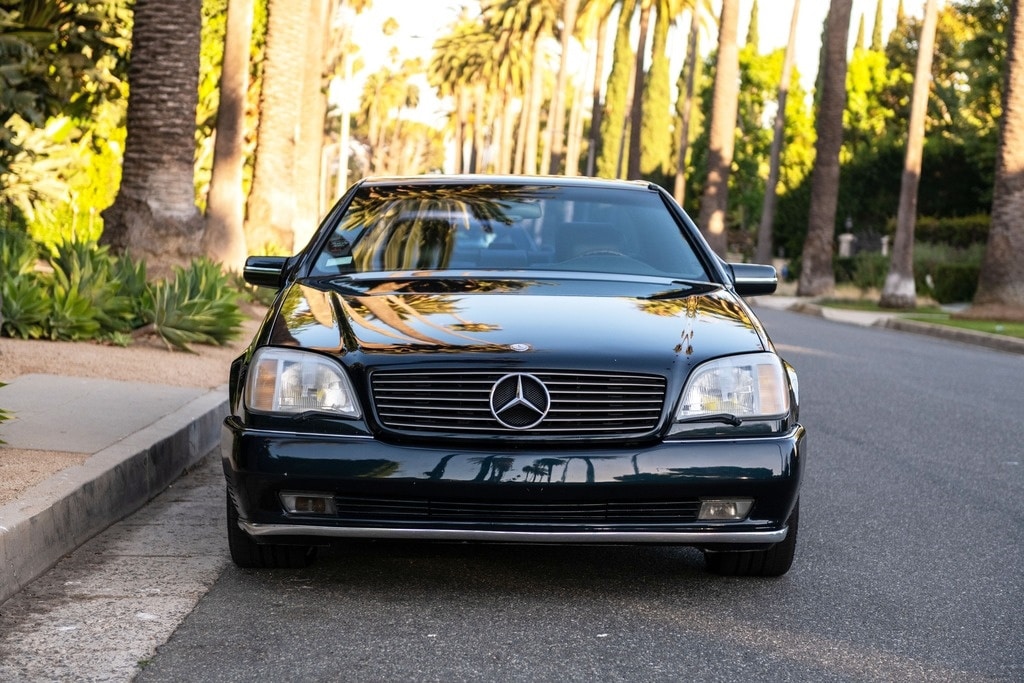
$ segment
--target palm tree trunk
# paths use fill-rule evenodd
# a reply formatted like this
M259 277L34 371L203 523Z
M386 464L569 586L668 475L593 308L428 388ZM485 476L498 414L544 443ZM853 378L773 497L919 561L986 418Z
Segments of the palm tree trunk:
M556 87L552 97L550 129L550 162L548 167L550 174L556 174L562 171L564 162L565 120L566 109L564 99L568 85L569 57L569 51L575 27L579 0L563 0L563 19L560 63Z
M1010 4L1010 19L1008 23L1008 42L1005 65L1000 138L997 153L990 231L977 291L971 308L964 312L964 317L1024 321L1024 239L1024 225L1020 222L1024 211L1024 15L1017 1Z
M601 19L597 27L596 38L597 43L595 59L595 68L593 74L591 120L590 126L586 175L594 176L596 172L596 162L599 151L598 147L600 139L601 120L603 112L601 97L601 89L609 23L608 19L609 15L605 14Z
M245 118L248 84L250 47L254 11L253 0L228 0L224 55L220 83L220 99L217 114L216 135L210 185L207 201L206 226L202 242L203 252L213 260L222 264L228 270L241 272L247 254L244 230L244 199L243 189Z
M916 307L916 291L913 268L913 247L918 191L925 134L925 120L930 84L937 18L937 0L927 0L922 24L911 106L908 136L897 217L897 226L890 268L880 298L880 306L891 308L909 309Z
M774 124L773 139L770 151L770 164L758 233L755 261L759 263L772 264L772 226L774 219L781 152L785 135L785 112L793 62L795 57L795 46L800 0L794 0L787 45L784 55L782 70L778 92L778 107Z
M694 100L695 78L699 58L698 50L699 27L696 8L691 12L691 19L686 58L687 71L685 93L680 114L680 127L674 189L674 198L681 207L685 198L687 157L689 144L690 122Z
M527 135L524 159L523 172L527 174L533 174L537 173L538 151L540 136L540 114L543 103L544 54L538 41L534 41L534 53L531 69L530 98L530 107L528 111Z
M315 231L321 214L320 199L320 173L322 166L324 134L327 106L324 73L324 56L329 33L330 3L326 0L311 0L312 12L307 19L309 29L306 41L305 66L302 75L302 117L300 123L299 144L296 150L296 188L297 198L295 220L293 226L295 248L306 244Z
M711 115L707 180L702 197L698 224L709 244L717 254L724 257L727 249L727 232L726 217L728 205L728 183L734 148L734 141L738 103L737 91L739 78L737 30L738 22L738 0L723 0L720 18L718 49Z
M641 179L641 151L642 143L641 139L645 65L646 46L652 0L642 0L641 5L639 24L639 34L635 58L633 95L631 108L627 173L627 179Z
M296 96L296 77L305 71L305 45L308 39L308 21L301 20L312 16L312 0L269 0L266 51L260 102L260 118L252 186L247 207L246 234L250 248L262 249L269 244L288 251L293 250L296 209L296 147L299 141L296 123L302 120L301 98Z
M843 115L846 99L847 46L852 5L852 0L831 0L826 29L825 60L817 124L816 156L813 169L807 234L802 254L801 272L797 293L802 296L817 296L829 293L834 289L835 280L832 262L834 229L838 199L839 177L839 154L843 137Z
M116 253L126 253L148 262L150 274L167 274L173 265L185 265L199 254L204 221L196 207L194 181L195 121L198 92L201 9L200 0L185 0L169 3L158 0L139 0L135 3L132 49L128 78L131 90L128 102L127 131L121 183L114 203L102 213L106 225L100 241Z

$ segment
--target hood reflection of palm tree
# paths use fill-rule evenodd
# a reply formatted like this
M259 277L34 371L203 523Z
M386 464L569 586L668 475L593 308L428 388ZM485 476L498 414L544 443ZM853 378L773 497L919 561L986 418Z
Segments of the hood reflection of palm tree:
M514 458L505 456L488 456L472 458L469 461L480 465L480 468L474 481L487 481L496 482L501 481L514 464Z

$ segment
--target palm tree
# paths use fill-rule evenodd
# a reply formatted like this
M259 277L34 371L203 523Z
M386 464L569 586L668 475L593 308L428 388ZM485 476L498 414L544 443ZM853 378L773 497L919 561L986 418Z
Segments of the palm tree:
M738 104L739 56L737 35L739 0L723 0L719 23L718 51L712 103L709 142L708 175L701 201L698 224L709 244L719 255L724 256L727 248L726 212L728 204L728 181L733 154Z
M977 291L971 308L963 313L966 318L1024 320L1024 270L1020 267L1024 259L1024 226L1020 218L1024 213L1024 92L1024 14L1016 1L1010 4L1010 19L1007 26L1008 42L1005 65L1000 136L997 153L990 231Z
M769 172L763 203L762 212L759 226L755 261L764 264L772 264L772 225L774 218L781 152L785 134L785 113L793 63L795 58L795 46L800 0L794 0L787 45L784 55L777 100L777 110L774 123L773 139L770 151Z
M296 94L296 82L310 65L305 64L306 49L313 12L312 0L269 0L264 68L259 108L259 122L252 185L248 200L246 223L246 237L251 250L274 245L287 251L293 250L297 206L296 149L299 139L296 133L297 124L302 121L302 99Z
M689 145L690 123L694 100L695 79L699 61L698 46L699 33L698 10L694 9L691 14L685 62L685 87L681 89L677 103L677 112L680 117L677 149L676 168L673 195L678 204L683 205L685 197L687 154Z
M631 105L629 147L627 171L627 179L639 179L641 175L640 165L642 144L641 137L643 111L646 43L652 4L654 0L640 0L639 35L635 55L633 97Z
M131 90L128 104L127 133L120 188L113 204L103 212L105 227L100 241L116 253L127 253L138 259L148 260L150 273L159 275L168 272L173 265L184 265L199 254L203 220L196 207L193 169L195 149L195 121L198 96L201 1L193 0L169 3L158 0L137 0L134 7L133 43L128 78Z
M843 135L843 115L846 97L845 82L847 66L847 48L852 0L831 0L826 29L824 50L825 58L822 69L822 87L817 123L816 158L812 172L811 195L808 223L808 231L803 250L798 295L814 297L834 290L835 280L832 262L834 227L838 197L839 175L839 156Z
M480 21L463 15L449 33L434 42L427 78L442 97L451 96L456 99L456 172L476 172L483 151L485 101L487 96L484 65L490 58L496 38L490 34ZM463 163L464 146L471 136L472 142L468 167Z
M614 2L591 0L583 9L583 22L591 24L594 28L596 45L595 50L595 67L593 73L591 118L588 139L588 156L585 174L592 177L595 173L600 135L602 114L601 87L610 13L613 7Z
M553 94L551 106L552 117L549 130L551 142L550 146L551 154L549 172L553 174L558 173L562 170L564 163L565 129L565 96L568 85L569 69L569 51L576 25L576 18L580 0L562 0L562 26L560 64L557 79L557 83Z
M329 0L310 0L310 14L307 18L307 35L305 41L304 68L298 74L300 86L301 110L295 164L295 181L296 203L293 229L296 248L305 244L316 230L321 214L321 173L323 158L324 134L327 109L326 88L326 59L331 9Z
M937 20L937 0L926 0L924 18L921 30L911 106L908 136L898 209L896 231L889 272L886 278L879 302L882 307L908 309L916 306L916 293L913 269L913 246L918 190L925 133L925 121L931 78L931 69Z
M215 145L207 204L206 223L202 244L204 253L230 270L241 271L247 253L244 230L244 210L243 177L245 158L245 115L248 87L249 59L254 10L253 0L229 0L223 62L221 71L219 104L217 114Z
M623 0L617 22L611 71L608 78L600 130L600 147L596 172L598 176L609 178L619 177L621 164L622 153L625 143L625 128L631 83L630 78L634 62L634 58L630 36L630 26L637 0Z

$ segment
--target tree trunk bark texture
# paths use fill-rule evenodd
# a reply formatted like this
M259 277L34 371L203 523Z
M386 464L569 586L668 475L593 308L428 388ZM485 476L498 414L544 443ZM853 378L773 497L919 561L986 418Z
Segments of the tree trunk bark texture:
M788 92L790 87L792 66L795 59L795 47L800 0L794 0L787 45L784 56L778 92L778 108L774 123L773 138L770 150L769 172L762 209L762 216L759 224L755 262L768 265L772 263L773 224L775 212L779 174L780 160L785 134L785 114Z
M632 180L641 179L641 170L642 142L641 138L646 47L652 0L643 0L640 11L639 26L639 33L633 73L634 82L630 116L629 141L629 147L627 169L627 178Z
M716 253L724 257L727 250L727 232L726 215L728 204L728 183L733 155L738 103L737 90L739 81L738 44L737 40L738 26L739 0L723 0L720 18L718 53L714 85L709 138L708 175L701 201L698 225L709 244Z
M916 305L916 290L913 267L913 252L918 193L925 136L925 119L930 88L932 63L937 19L937 0L927 0L921 31L911 106L907 143L898 209L896 233L890 267L879 301L881 307L901 309L913 309Z
M1024 223L1021 218L1024 214L1024 15L1017 1L1011 4L1007 55L1004 70L1003 114L997 156L990 232L977 290L972 307L963 313L967 317L1024 321Z
M245 119L248 83L250 46L254 12L253 0L229 0L224 54L221 74L215 145L209 193L207 200L206 225L202 243L204 253L227 269L238 272L242 270L247 253L244 230L244 210L245 200L243 190Z
M246 223L246 236L250 249L261 250L271 245L290 252L294 245L294 228L297 210L296 191L296 157L302 118L302 76L307 66L304 62L312 12L312 0L269 0L264 68L260 102L260 116L252 186L248 200Z
M120 188L113 204L102 213L105 225L100 242L110 246L114 253L125 253L147 262L150 274L160 276L169 274L172 266L186 264L199 255L203 221L195 203L194 170L196 111L198 92L201 0L185 0L169 3L156 0L138 0L135 4L131 58L128 77L130 90L127 119L127 135Z
M816 156L813 170L807 234L802 255L801 273L797 293L802 296L818 296L832 292L836 286L832 261L835 217L838 203L839 173L839 154L843 137L843 114L846 99L845 82L847 67L846 53L852 5L852 0L832 0L829 11L826 33L824 76L817 120Z

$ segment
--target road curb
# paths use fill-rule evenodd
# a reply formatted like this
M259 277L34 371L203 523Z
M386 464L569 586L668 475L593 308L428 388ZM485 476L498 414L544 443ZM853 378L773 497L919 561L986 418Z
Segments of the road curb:
M875 321L871 326L924 335L993 349L1006 352L1024 354L1024 339L1002 335L988 333L919 321L909 320L893 316L884 316ZM824 306L807 301L797 301L785 307L789 311L824 318L837 322L856 325L861 323L850 321L846 321L826 314Z
M54 565L61 558L112 524L135 511L154 497L204 456L219 446L222 422L227 413L227 388L226 384L193 400L174 412L89 457L84 463L61 471L0 508L0 604Z
M1014 353L1024 354L1024 339L995 334L991 334L977 331L897 318L891 318L878 322L876 326L902 331L928 335L974 345L978 345L997 350Z

